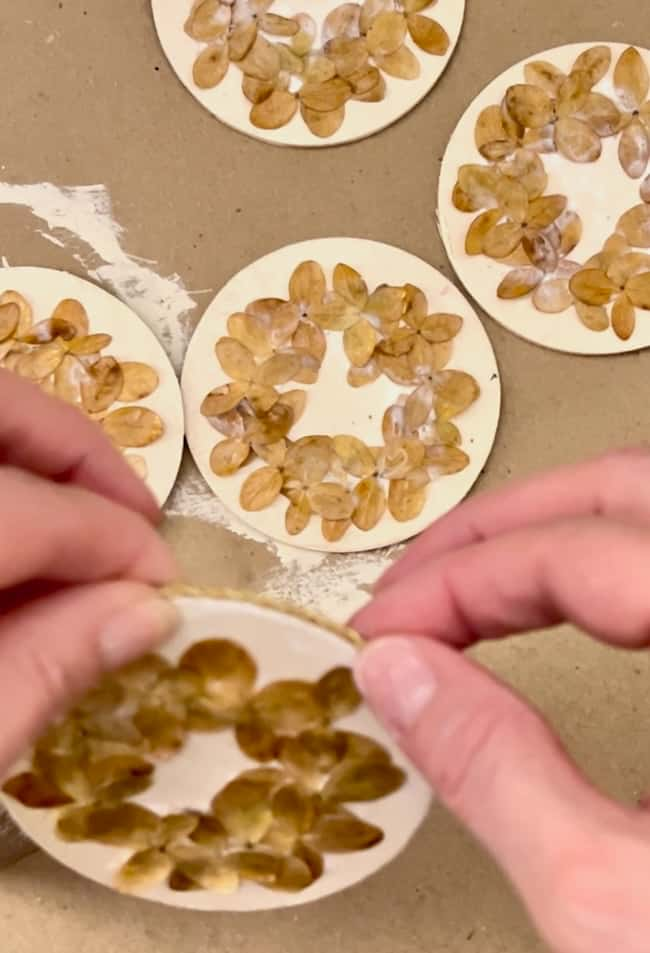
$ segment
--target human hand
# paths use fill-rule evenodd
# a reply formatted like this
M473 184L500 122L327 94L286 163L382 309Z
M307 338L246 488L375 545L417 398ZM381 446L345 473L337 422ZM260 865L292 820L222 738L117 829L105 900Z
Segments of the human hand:
M581 776L540 716L512 691L458 651L474 643L569 621L601 640L634 650L650 645L650 453L629 451L553 472L472 499L429 528L379 582L372 601L351 622L372 643L359 658L358 680L371 706L392 731L439 796L491 852L521 894L539 930L557 953L647 953L650 948L650 814L607 800Z
M173 558L153 527L159 516L158 507L145 486L93 422L62 402L45 396L38 388L6 370L0 374L0 506L0 776L45 725L104 672L119 666L161 642L173 629L176 619L173 608L150 588L171 581L175 573Z

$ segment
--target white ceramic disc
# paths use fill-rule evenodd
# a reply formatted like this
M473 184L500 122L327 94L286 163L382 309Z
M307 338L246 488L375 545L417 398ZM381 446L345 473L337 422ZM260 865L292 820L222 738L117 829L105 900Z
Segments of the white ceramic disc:
M66 297L79 300L87 311L91 333L108 333L114 339L106 352L120 361L140 361L154 368L159 378L159 385L153 394L140 402L132 402L131 406L142 405L157 413L164 422L165 432L159 440L149 446L126 451L127 455L138 455L145 459L148 471L146 482L161 506L165 503L176 480L183 450L184 426L182 402L178 382L167 355L153 333L131 309L100 287L67 272L35 267L12 267L0 269L0 294L7 290L14 290L22 294L32 306L35 322L49 318L58 302Z
M554 350L590 355L623 353L650 346L650 322L644 312L637 310L636 328L630 340L621 341L611 328L602 332L589 331L580 321L573 308L559 314L544 314L535 309L530 297L509 301L500 300L495 291L509 268L484 256L468 256L465 251L466 232L476 213L463 213L453 206L451 198L459 167L465 163L487 164L476 148L474 134L476 120L485 107L501 103L508 87L524 82L524 66L535 60L548 61L567 74L582 51L601 44L596 42L569 45L530 56L498 77L472 102L455 129L444 156L439 183L438 210L440 232L451 262L461 282L480 306L498 322L521 337ZM569 257L581 264L600 251L606 239L615 231L618 220L625 211L640 204L639 181L628 178L621 168L618 157L619 136L602 139L602 156L594 163L576 164L558 154L541 156L549 178L546 194L561 194L569 197L571 209L581 216L584 228L582 240ZM627 47L623 44L607 43L612 52L612 65L606 76L594 89L619 103L613 86L613 70L618 59ZM650 69L650 52L637 49Z
M407 772L408 780L400 790L382 800L349 806L357 815L384 830L384 840L369 850L345 854L325 854L325 872L319 880L299 894L278 893L253 884L245 884L234 894L225 896L205 891L178 893L163 885L141 893L144 898L174 906L209 911L247 911L280 908L314 901L359 883L396 857L411 839L425 817L431 801L430 789L367 709L363 708L336 723L337 727L371 736L388 748L395 762ZM163 653L174 662L193 642L217 635L234 639L249 651L258 662L258 687L281 678L316 679L333 667L352 664L356 650L349 642L316 624L272 608L221 599L180 597L177 601L183 620L182 628ZM259 765L242 755L230 731L216 734L193 734L179 754L157 766L154 786L134 800L163 815L190 808L206 812L215 793L239 772ZM115 874L133 851L89 843L67 844L55 837L53 812L27 809L4 795L2 801L18 825L37 844L64 865L90 879L112 887Z
M193 64L205 45L194 40L185 33L184 25L192 6L191 0L152 0L154 19L163 50L180 80L196 99L224 124L248 135L274 144L304 147L330 146L363 139L391 125L415 107L434 86L446 68L458 41L463 21L465 0L441 0L421 13L438 22L447 32L452 43L444 56L430 55L419 50L408 37L406 43L417 56L421 66L420 76L414 80L403 80L386 76L387 92L385 99L378 103L349 102L346 106L346 118L339 130L328 139L321 139L311 133L298 112L287 126L276 130L262 130L255 127L249 119L251 105L241 91L242 73L235 65L231 65L224 80L215 89L203 90L195 85L192 74ZM338 5L337 0L312 0L307 4L302 0L275 0L270 12L290 17L302 12L308 13L318 24L316 48L320 45L321 26L328 13ZM285 43L281 37L268 37Z
M499 419L500 383L495 357L485 331L468 302L448 280L428 264L400 249L371 241L346 238L329 238L290 245L259 259L230 280L207 309L190 342L182 374L182 386L188 443L197 465L214 493L238 516L259 531L292 546L321 551L354 552L393 545L415 535L463 499L477 479L491 451ZM352 526L338 543L324 541L318 518L313 518L306 530L296 537L286 533L284 519L287 502L283 497L261 512L246 513L239 504L240 487L252 469L245 467L232 477L217 477L208 465L212 448L222 438L200 412L201 403L209 390L230 381L216 360L214 349L216 340L227 333L226 322L231 313L242 310L253 299L275 296L286 299L289 279L297 264L311 258L323 266L330 288L333 269L339 261L358 269L371 289L382 283L401 285L410 282L425 291L431 312L453 312L463 317L463 328L456 339L449 367L463 370L474 376L482 389L481 398L455 421L464 436L462 445L472 462L463 472L437 479L428 487L427 504L419 517L404 524L386 513L374 530L366 533ZM382 420L385 409L414 388L401 388L382 375L375 383L354 390L345 381L349 362L345 356L340 332L326 332L328 349L316 384L310 386L289 384L285 389L305 386L307 401L306 411L289 435L294 439L311 434L352 434L370 446L382 444Z

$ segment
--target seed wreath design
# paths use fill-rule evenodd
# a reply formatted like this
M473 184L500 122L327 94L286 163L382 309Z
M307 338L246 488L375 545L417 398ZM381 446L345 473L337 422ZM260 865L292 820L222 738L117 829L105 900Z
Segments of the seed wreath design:
M36 383L44 392L57 397L76 407L87 416L96 421L142 479L148 476L147 462L143 456L125 452L133 448L144 448L158 441L165 433L165 425L159 415L144 406L129 406L152 395L159 386L158 374L150 365L141 362L117 360L105 352L112 342L111 334L90 332L88 315L83 304L76 299L62 299L49 316L36 321L32 306L24 295L13 289L0 294L0 366Z
M531 295L534 307L542 313L561 313L573 307L582 323L591 331L605 331L611 326L620 340L628 340L635 331L637 308L650 311L650 255L638 249L650 249L650 177L647 173L650 156L650 74L642 56L634 46L624 51L614 66L611 78L617 101L598 91L599 84L609 76L614 61L609 46L598 46L581 53L567 76L550 62L532 61L525 66L525 83L509 86L501 103L485 108L475 125L475 144L486 164L461 165L451 199L460 212L481 212L471 223L466 234L465 250L468 255L483 255L511 267L497 288L498 297L507 301ZM583 225L566 195L546 194L548 178L542 157L556 153L575 163L596 163L602 154L602 139L618 136L618 156L623 171L632 179L639 179L641 203L625 212L600 252L581 265L569 257L582 237Z
M325 138L334 134L344 122L346 103L351 100L375 104L387 95L384 75L414 81L420 74L420 61L405 42L408 35L420 51L442 57L449 49L450 39L441 25L420 12L434 5L437 0L367 0L362 4L348 2L334 8L324 20L320 48L317 39L317 26L310 14L302 13L290 18L269 12L274 0L196 0L185 26L187 35L207 45L196 60L193 70L194 83L201 89L210 89L220 85L232 63L242 71L242 93L251 104L250 121L257 128L268 130L281 128L291 121L299 108L304 122L315 136Z
M323 854L355 852L372 848L385 838L382 829L356 816L346 804L373 802L398 791L406 781L406 774L393 763L390 753L371 737L333 727L336 721L355 712L362 704L349 667L333 668L316 681L280 680L256 689L258 670L255 660L241 645L229 639L211 638L193 644L174 666L158 655L149 655L104 680L64 720L51 727L34 747L30 769L7 780L2 790L27 808L56 810L56 836L68 843L91 842L135 851L115 876L118 889L133 892L165 883L174 891L209 890L228 895L248 881L278 891L297 892L311 885L324 874ZM190 809L162 816L131 800L153 786L156 763L178 754L191 732L213 733L231 731L242 754L259 764L239 774L216 793L207 812Z
M333 273L333 287L329 290L323 268L313 260L300 263L290 278L288 299L266 298L250 302L245 311L230 315L227 324L229 335L216 341L216 357L231 382L211 390L202 401L201 413L225 439L216 444L210 456L210 468L219 477L233 476L240 468L257 460L264 463L247 477L240 490L240 506L249 513L267 508L282 496L288 500L284 526L290 535L301 534L314 516L320 518L323 537L332 543L341 539L352 525L363 531L372 531L387 511L401 523L417 518L426 503L428 486L433 477L459 472L469 464L469 456L460 448L461 432L452 421L477 400L480 390L476 380L464 371L446 368L453 353L453 340L462 328L462 318L456 314L430 313L426 295L414 285L395 286L381 285L370 292L362 276L353 267L339 262ZM368 385L383 375L406 389L397 402L386 409L382 422L383 446L370 447L353 435L291 437L291 431L304 412L308 398L305 389L277 390L290 383L316 384L327 347L325 331L343 333L343 347L350 364L346 381L352 388Z

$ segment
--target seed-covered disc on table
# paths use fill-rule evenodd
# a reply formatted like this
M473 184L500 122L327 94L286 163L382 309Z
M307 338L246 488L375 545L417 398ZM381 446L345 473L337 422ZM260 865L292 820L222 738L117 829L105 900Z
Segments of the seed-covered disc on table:
M2 783L2 799L16 821L35 842L61 862L89 878L129 894L172 905L205 910L271 909L318 899L358 883L398 855L419 827L431 800L428 787L363 705L350 672L359 638L300 611L271 605L252 596L175 596L183 620L180 632L160 655L150 655L105 679L50 728ZM196 723L196 710L203 704L215 720Z
M183 84L217 119L241 132L272 143L307 147L352 142L384 129L411 110L435 85L450 59L460 35L464 12L464 0L361 0L357 2L306 4L301 0L184 0L171 4L167 0L152 0L156 28L167 58Z
M183 411L177 380L164 350L148 327L125 305L95 285L68 273L41 268L19 267L2 269L0 276L0 366L36 383L42 390L70 404L98 423L132 468L146 482L162 506L175 483L182 452L184 433Z
M438 197L440 230L454 269L469 292L490 315L521 337L557 350L587 354L622 353L650 345L650 51L614 43L570 45L538 54L517 65L492 82L469 107L452 136L443 161Z
M423 261L387 245L352 239L327 239L286 247L252 264L229 282L207 310L190 343L182 376L189 447L206 481L227 506L256 529L283 542L309 549L349 552L391 545L414 535L462 499L477 478L489 454L498 422L500 391L498 373L490 344L469 304L447 280Z

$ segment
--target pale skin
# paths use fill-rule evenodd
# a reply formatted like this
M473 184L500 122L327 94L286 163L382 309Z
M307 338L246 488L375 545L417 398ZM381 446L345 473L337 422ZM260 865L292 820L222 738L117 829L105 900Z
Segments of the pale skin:
M569 621L601 640L633 650L650 645L650 453L633 451L543 475L470 500L429 529L381 580L371 603L352 621L371 642L358 662L357 678L369 702L429 780L438 795L492 853L520 893L540 931L556 953L647 953L650 941L650 817L644 809L617 804L589 786L540 717L524 701L461 653L475 642ZM0 505L0 776L48 723L103 674L160 645L173 631L178 619L157 590L176 576L173 557L156 532L159 510L144 486L92 422L7 372L0 373Z

